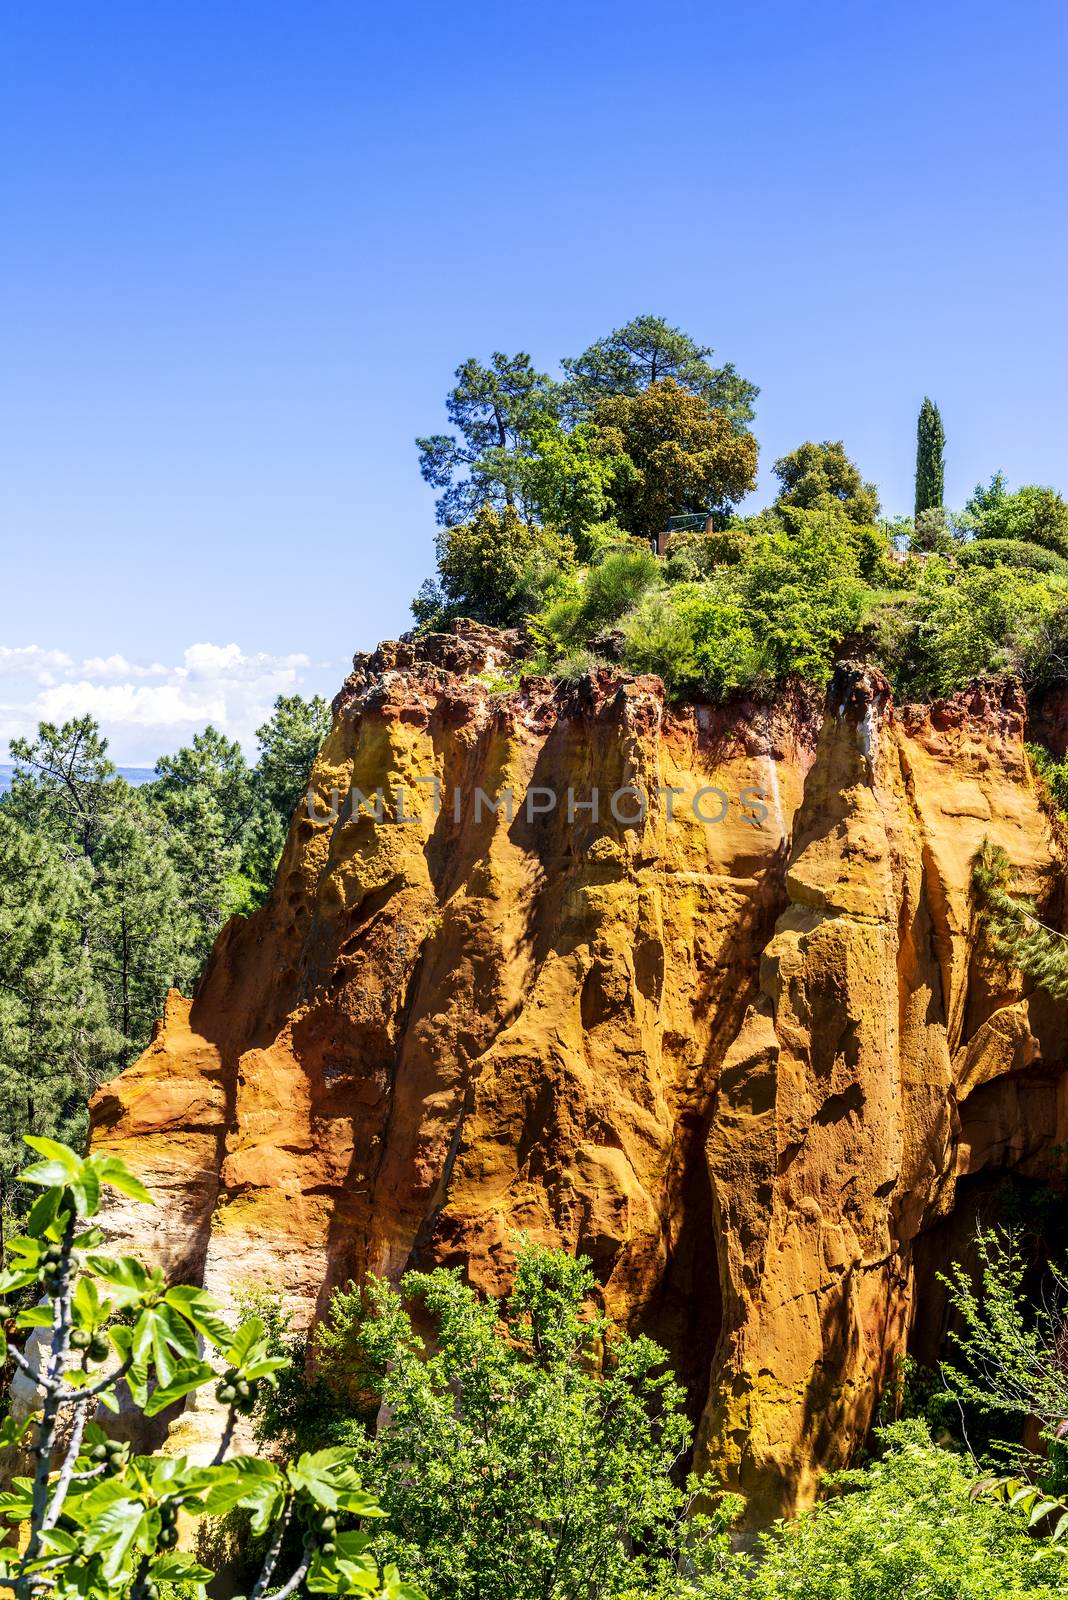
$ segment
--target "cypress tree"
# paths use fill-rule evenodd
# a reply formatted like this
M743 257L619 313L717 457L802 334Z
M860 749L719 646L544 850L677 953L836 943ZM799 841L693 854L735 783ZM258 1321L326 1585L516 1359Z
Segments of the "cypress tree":
M918 416L915 491L915 514L917 519L923 511L942 508L944 492L944 431L938 407L926 396Z

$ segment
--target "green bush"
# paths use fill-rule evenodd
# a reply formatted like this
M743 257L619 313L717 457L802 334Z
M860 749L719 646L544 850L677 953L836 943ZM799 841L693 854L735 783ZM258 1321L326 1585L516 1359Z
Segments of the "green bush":
M737 566L744 560L752 543L744 525L739 524L711 534L683 531L673 534L666 545L663 576L668 583L686 582L710 576L719 568Z
M1027 678L1034 676L1046 648L1047 628L1064 599L1050 581L1005 566L968 568L961 572L934 555L927 561L915 599L892 615L892 626L883 615L879 632L880 656L900 698L949 694L983 674L1017 670Z
M714 1564L726 1553L721 1522L736 1512L738 1501L726 1503L721 1518L687 1517L696 1495L713 1487L677 1474L691 1438L680 1388L664 1365L664 1352L647 1337L629 1337L592 1308L595 1281L588 1260L523 1244L512 1291L503 1301L484 1300L462 1282L460 1270L406 1274L398 1290L373 1277L363 1288L336 1292L316 1342L316 1368L357 1419L341 1435L376 1484L389 1520L372 1538L373 1552L383 1564L402 1559L435 1600L576 1600L674 1591L683 1564ZM434 1327L432 1352L413 1328L413 1307L421 1325Z
M975 566L992 567L998 565L1040 573L1068 574L1068 559L1054 551L1022 539L984 538L959 547L956 553L957 562L964 568Z
M1068 503L1052 488L1028 484L1012 494L1006 491L1004 480L999 473L987 489L977 488L966 507L966 516L978 539L1026 540L1068 558Z
M534 628L534 636L550 658L570 654L584 647L594 635L620 620L647 591L660 585L662 579L660 563L649 551L635 548L609 551L603 558L569 583L559 597L539 615Z
M791 1525L782 1525L761 1537L753 1556L737 1556L689 1592L702 1600L1011 1600L1024 1596L1045 1600L1064 1596L1068 1582L1068 1555L1064 1548L1029 1536L1026 1516L995 1499L974 1496L977 1472L969 1459L935 1446L921 1422L899 1422L878 1432L885 1452L875 1463L830 1479L834 1495Z
M1046 786L1062 817L1068 817L1068 755L1059 760L1041 745L1030 743L1027 746L1028 753L1039 776Z
M819 684L828 681L839 642L859 627L865 613L865 590L856 549L838 514L819 511L793 513L789 523L771 531L740 578L740 591L748 607L750 626L761 643L769 671L779 679L795 674Z
M623 620L624 662L629 672L659 674L670 694L691 683L694 676L694 641L686 619L681 612L674 592L670 590L648 591Z

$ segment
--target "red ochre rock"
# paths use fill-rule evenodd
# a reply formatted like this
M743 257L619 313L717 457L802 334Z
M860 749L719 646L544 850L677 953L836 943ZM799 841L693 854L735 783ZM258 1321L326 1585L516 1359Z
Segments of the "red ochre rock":
M687 1388L697 1429L697 1464L747 1496L755 1519L792 1512L813 1499L821 1469L842 1465L869 1429L879 1397L910 1340L935 1348L945 1310L937 1275L966 1237L960 1197L1007 1168L1041 1176L1068 1135L1065 1008L993 960L976 933L971 858L984 836L1006 849L1026 892L1059 927L1064 917L1064 862L1025 757L1025 704L1013 683L983 684L932 707L896 709L879 672L843 664L825 696L787 686L773 703L665 706L661 681L600 670L571 687L514 675L523 638L463 623L454 632L358 655L311 779L315 815L299 809L266 907L225 927L192 1002L174 994L149 1049L93 1099L93 1146L122 1156L156 1193L155 1210L116 1203L106 1220L113 1235L231 1303L246 1288L277 1290L300 1326L322 1314L334 1284L459 1262L479 1288L498 1293L510 1282L517 1231L592 1257L610 1313L661 1338ZM192 1409L174 1427L194 1451L215 1419Z

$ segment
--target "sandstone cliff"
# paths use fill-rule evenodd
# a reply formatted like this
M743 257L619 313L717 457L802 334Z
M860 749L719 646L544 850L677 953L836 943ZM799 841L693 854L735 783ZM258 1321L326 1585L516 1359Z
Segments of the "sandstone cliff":
M757 1516L792 1510L812 1497L819 1468L842 1462L869 1426L878 1395L911 1337L936 1341L942 1306L936 1275L970 1176L1013 1168L1038 1174L1068 1134L1065 1009L990 959L977 935L969 886L971 857L984 835L1003 846L1047 916L1062 926L1065 878L1058 845L1027 767L1024 702L1012 684L979 687L933 708L895 710L879 674L841 667L827 698L793 691L772 705L666 707L659 679L595 677L567 689L539 679L499 688L515 639L460 625L456 634L358 656L313 775L317 818L297 813L267 907L224 930L193 1003L174 996L145 1056L93 1100L93 1139L140 1171L161 1201L152 1219L115 1211L110 1226L227 1301L241 1284L276 1287L305 1322L321 1310L332 1285L363 1273L458 1262L487 1290L507 1283L516 1229L592 1256L611 1312L665 1341L692 1397L700 1461L749 1496Z

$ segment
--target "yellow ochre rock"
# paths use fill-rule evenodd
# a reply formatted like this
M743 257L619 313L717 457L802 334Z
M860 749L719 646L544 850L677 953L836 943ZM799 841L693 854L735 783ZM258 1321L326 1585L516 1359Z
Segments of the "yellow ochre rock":
M501 688L519 637L458 623L454 632L357 656L311 779L314 806L297 811L268 904L224 929L192 1003L174 994L148 1051L93 1099L93 1147L121 1155L157 1194L155 1212L118 1206L107 1216L111 1232L229 1302L245 1287L276 1289L303 1326L322 1313L332 1286L364 1275L463 1262L473 1283L493 1293L508 1285L517 1230L592 1257L610 1313L662 1340L690 1396L700 1465L746 1495L756 1518L791 1512L813 1499L821 1469L842 1464L869 1427L881 1392L911 1340L937 1340L945 1310L937 1275L959 1233L960 1194L1008 1167L1040 1175L1068 1135L1065 1009L991 958L976 930L970 860L984 836L1008 851L1023 890L1060 926L1066 881L1058 840L1029 774L1023 696L1012 682L989 682L932 707L895 709L878 672L843 664L826 696L788 688L772 703L666 706L661 681L598 671L571 687L536 678ZM183 1447L197 1443L193 1412L178 1423Z

